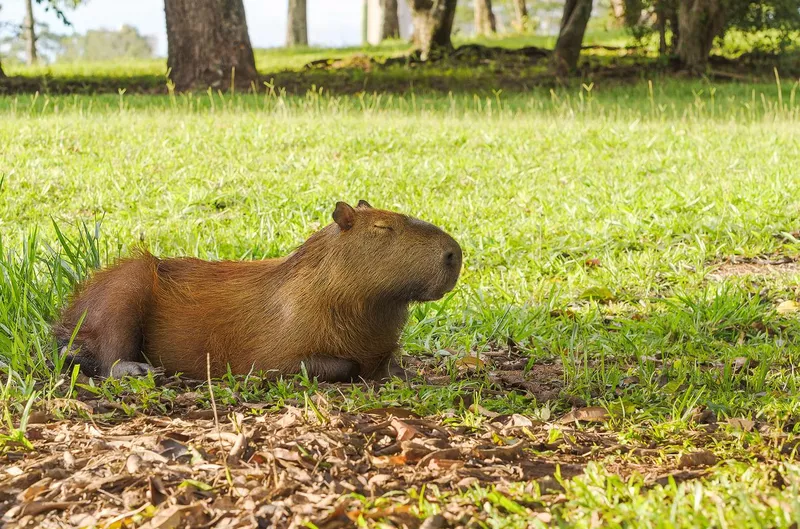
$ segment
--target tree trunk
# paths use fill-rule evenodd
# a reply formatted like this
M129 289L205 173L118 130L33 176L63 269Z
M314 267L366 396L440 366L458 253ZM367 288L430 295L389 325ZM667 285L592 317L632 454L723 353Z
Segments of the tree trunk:
M492 8L491 0L474 0L475 35L488 35L496 32L496 22Z
M625 0L610 0L611 12L615 21L616 25L619 27L623 27L625 23L626 9L625 4Z
M288 22L286 44L287 47L300 46L308 46L307 17L307 13L306 0L289 0L288 5Z
M398 0L381 0L381 27L380 34L381 40L400 37L400 29L398 13Z
M669 21L670 28L672 31L671 48L671 52L674 53L678 46L680 33L677 10L672 8L667 12L667 17Z
M525 30L527 22L528 17L528 13L525 0L513 0L513 4L515 15L515 26L517 31L521 32Z
M166 25L168 41L168 68L170 78L178 90L194 88L227 88L233 82L246 87L258 79L252 48L250 43L242 0L165 0Z
M2 79L6 77L6 76L2 68L2 65L0 61L0 79Z
M592 10L592 0L566 0L558 38L556 44L553 57L555 62L556 71L561 75L565 75L576 68L580 55L584 35Z
M678 11L678 25L680 37L677 48L677 54L681 63L686 70L693 74L701 74L705 72L709 55L714 39L721 34L725 24L725 9L723 5L723 0L680 0Z
M414 43L420 51L423 60L448 52L452 49L451 33L457 4L457 0L408 0L412 15L414 30Z
M33 65L37 63L36 37L34 24L35 24L32 4L32 0L26 0L26 12L24 24L24 36L26 44L26 57L28 65Z
M659 36L659 55L663 56L667 53L666 30L666 14L660 3L657 3L655 9L656 24Z

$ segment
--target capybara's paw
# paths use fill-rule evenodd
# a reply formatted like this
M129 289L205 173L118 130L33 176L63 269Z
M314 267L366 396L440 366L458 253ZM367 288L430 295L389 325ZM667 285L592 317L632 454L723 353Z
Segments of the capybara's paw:
M127 361L119 361L112 366L110 370L109 376L115 378L121 378L125 376L138 377L144 377L148 375L148 373L155 372L152 366L146 363Z

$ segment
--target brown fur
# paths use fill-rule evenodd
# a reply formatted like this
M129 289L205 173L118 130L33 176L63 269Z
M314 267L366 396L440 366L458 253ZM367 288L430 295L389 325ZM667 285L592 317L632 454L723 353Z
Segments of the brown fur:
M67 342L85 311L86 315L75 340L78 362L98 365L100 374L107 375L116 361L148 361L170 373L179 372L198 379L206 376L206 354L210 355L212 376L221 376L229 366L234 375L263 370L286 374L299 373L303 361L312 375L331 380L342 378L325 358L352 360L361 376L372 377L383 374L397 347L410 302L438 299L455 286L461 267L461 249L451 237L434 226L406 216L372 208L363 200L356 209L338 202L333 223L314 234L295 252L282 258L245 262L210 262L192 258L159 259L145 252L95 274L76 294L53 331L61 342Z

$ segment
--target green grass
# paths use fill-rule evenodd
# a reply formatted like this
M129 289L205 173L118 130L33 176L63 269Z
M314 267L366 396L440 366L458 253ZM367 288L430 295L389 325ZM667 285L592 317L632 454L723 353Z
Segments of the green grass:
M6 97L0 99L0 397L9 429L0 443L23 443L17 421L38 401L74 394L75 379L54 377L46 362L60 362L46 328L75 283L96 265L107 263L142 240L155 254L244 259L284 256L329 219L335 201L366 199L376 206L406 212L441 225L461 243L466 258L462 279L451 298L415 307L402 342L407 353L421 355L487 350L512 338L534 362L563 363L565 392L548 406L558 415L570 410L568 395L610 409L613 417L607 427L632 442L654 443L670 454L709 443L687 433L693 408L706 405L721 417L747 417L769 425L792 440L800 433L799 316L775 312L779 302L798 297L798 275L718 279L708 276L713 263L728 256L799 255L800 242L789 234L800 229L797 169L800 165L800 113L795 84L744 85L656 80L655 85L591 86L487 96L390 96L332 97L316 92L299 97L204 94L190 96ZM565 484L564 502L551 507L561 524L592 528L599 520L612 526L691 527L700 525L789 527L800 520L800 467L766 434L751 432L715 443L712 449L723 461L705 480L645 487L641 474L620 477L599 465ZM476 393L483 407L501 413L536 414L546 404L527 397L481 395L490 381L481 376L415 392L397 381L380 389L346 388L340 393L300 379L272 385L230 378L215 388L218 403L266 402L278 408L289 399L320 391L346 411L396 404L433 416L453 407L453 394ZM85 386L80 390L123 401L133 411L168 412L175 393L142 380ZM480 487L452 500L480 505L497 526L526 527L510 502L536 502L540 493L520 488L501 497ZM435 512L444 497L430 492L418 501L421 512ZM484 419L461 407L453 422L477 425ZM753 360L755 368L738 371L732 367L740 356ZM787 486L774 486L772 471L781 471ZM600 288L613 299L585 299Z

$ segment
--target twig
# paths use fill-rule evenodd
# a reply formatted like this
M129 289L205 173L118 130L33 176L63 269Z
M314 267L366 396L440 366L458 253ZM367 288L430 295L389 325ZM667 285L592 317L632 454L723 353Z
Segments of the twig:
M221 454L225 452L222 442L222 434L219 422L217 409L213 392L213 388L211 379L210 358L210 352L207 352L207 380L209 387L209 391L214 417L215 427L217 432L220 451ZM223 462L228 483L231 489L233 486L232 476L227 461L227 457L223 457Z

